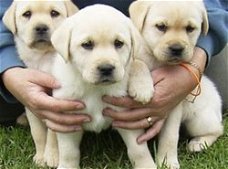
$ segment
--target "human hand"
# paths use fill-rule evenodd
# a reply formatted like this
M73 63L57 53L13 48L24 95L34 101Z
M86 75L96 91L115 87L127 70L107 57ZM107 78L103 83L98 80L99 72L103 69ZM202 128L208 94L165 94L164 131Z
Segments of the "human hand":
M118 98L106 96L103 99L104 101L113 105L126 108L125 110L121 111L116 111L110 108L104 109L104 115L110 117L114 119L113 124L114 127L117 127L129 129L137 129L142 128L147 129L146 132L137 138L137 142L140 143L147 141L156 135L161 129L164 123L165 119L168 115L171 110L181 101L196 87L197 83L193 79L191 75L188 71L182 67L177 65L178 66L168 66L162 67L157 69L152 72L152 76L155 84L154 83L155 90L154 95L152 99L148 104L144 105L135 101L131 97L126 97ZM153 125L151 127L147 120L148 116L152 118Z
M84 104L78 101L63 100L57 99L49 95L53 89L59 88L60 84L50 75L40 71L31 69L27 69L16 67L17 68L12 68L5 71L2 76L4 84L9 91L23 104L33 112L38 118L45 120L47 119L46 125L50 128L55 131L64 132L70 132L74 131L81 130L81 126L84 122L88 122L91 120L89 116L84 114L69 114L63 112L72 111L82 110L85 106Z
M184 99L197 85L197 83L194 78L190 72L184 68L178 65L171 66L165 66L157 69L152 72L152 79L153 77L155 91L152 100L148 104L144 105L133 100L132 98L128 97L117 98L113 97L105 96L103 100L113 105L126 108L124 111L116 111L109 108L104 110L104 115L108 116L114 119L113 126L122 128L131 129L137 129L142 128L147 129L146 132L137 138L137 143L142 143L154 137L161 129L165 121L165 119L174 107ZM204 50L196 46L194 54L191 61L197 64L203 73L206 62L206 54ZM197 69L193 68L192 70L195 74L199 73ZM151 123L154 125L149 124L148 117L151 117Z

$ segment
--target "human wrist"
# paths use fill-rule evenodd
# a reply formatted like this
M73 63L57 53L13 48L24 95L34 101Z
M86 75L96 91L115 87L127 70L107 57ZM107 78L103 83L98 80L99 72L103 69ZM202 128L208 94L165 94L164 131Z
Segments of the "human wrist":
M6 85L6 83L8 79L9 75L13 74L11 73L13 72L17 72L25 68L19 67L13 67L11 68L10 68L6 70L3 72L1 77L4 85Z
M192 59L190 61L197 64L199 68L201 71L202 72L204 72L207 60L207 56L206 52L202 49L198 47L195 47L194 53Z
M196 47L194 51L194 52L193 56L191 60L187 62L182 63L179 65L186 68L184 69L186 69L193 75L198 77L195 78L198 78L200 80L203 74L205 67L207 58L206 54L204 50L198 47Z
M206 64L207 56L204 50L198 47L196 47L194 51L193 57L192 58L189 62L183 63L180 64L181 67L185 69L185 71L187 71L192 80L192 86L195 90L190 93L193 97L194 98L190 101L193 102L194 102L195 98L199 95L200 95L201 91L200 83L201 77L202 75Z

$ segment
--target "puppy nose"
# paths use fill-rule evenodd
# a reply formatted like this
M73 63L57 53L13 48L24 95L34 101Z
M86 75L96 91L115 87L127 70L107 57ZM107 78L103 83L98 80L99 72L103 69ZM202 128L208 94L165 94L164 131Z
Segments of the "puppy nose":
M180 56L182 53L184 49L184 48L182 45L178 44L174 44L170 46L169 45L169 49L170 51L172 56Z
M102 76L108 76L112 75L113 71L115 68L113 65L109 64L104 64L106 65L101 65L97 67L98 70Z
M39 25L36 27L35 28L36 33L39 34L45 34L49 29L47 25L42 24L40 25Z

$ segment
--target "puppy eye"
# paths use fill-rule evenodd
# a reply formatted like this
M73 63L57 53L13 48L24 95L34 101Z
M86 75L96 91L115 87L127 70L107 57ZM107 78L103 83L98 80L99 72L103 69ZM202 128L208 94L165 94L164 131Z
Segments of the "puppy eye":
M30 18L32 16L32 12L31 11L27 11L23 13L22 16L26 18Z
M81 45L84 49L88 50L92 50L94 47L94 43L92 41L88 41L81 44Z
M60 13L54 10L52 10L50 14L52 18L53 17L57 17L61 14Z
M124 44L125 43L119 40L115 40L114 43L115 48L122 48Z
M166 32L168 28L165 24L157 24L155 25L158 30L162 32Z
M195 29L195 28L189 25L186 27L186 31L189 33L193 32Z

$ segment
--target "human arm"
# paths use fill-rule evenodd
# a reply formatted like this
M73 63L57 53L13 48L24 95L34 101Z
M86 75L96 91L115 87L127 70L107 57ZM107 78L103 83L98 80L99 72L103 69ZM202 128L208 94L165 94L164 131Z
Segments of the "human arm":
M206 52L207 56L207 65L209 64L211 57L216 55L217 54L224 48L227 43L228 39L228 8L227 1L221 0L212 0L210 1L205 1L205 5L207 9L208 16L209 22L209 31L207 35L208 36L201 35L199 39L198 38L197 46L201 48Z
M0 16L0 40L1 38L0 45L0 89L0 93L3 98L7 101L13 103L18 101L13 97L13 96L5 87L2 80L2 74L8 69L15 67L25 67L25 66L21 60L19 59L15 46L13 36L9 31L4 25L2 21L3 14L10 5L12 1L13 0L3 0L5 1L1 1Z

